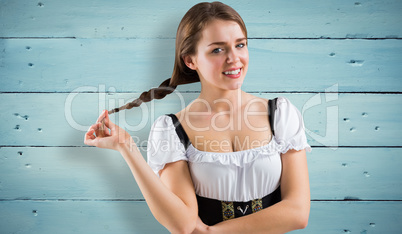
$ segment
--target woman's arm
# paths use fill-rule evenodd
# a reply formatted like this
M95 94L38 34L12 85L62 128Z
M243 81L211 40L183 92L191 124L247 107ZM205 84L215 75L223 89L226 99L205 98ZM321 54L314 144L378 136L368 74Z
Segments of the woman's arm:
M181 161L167 164L160 174L160 178L155 174L144 159L131 137L128 133L110 121L107 113L103 112L99 118L98 123L91 126L85 137L85 144L105 148L117 150L120 152L127 163L149 207L155 218L172 233L190 233L194 230L198 216L197 211L197 204L194 189L188 167L187 162ZM107 129L102 130L102 126L106 126ZM104 124L100 123L104 118Z
M255 213L249 215L219 223L212 227L208 227L204 230L211 233L285 233L293 230L305 228L307 226L310 208L310 194L308 172L305 150L298 151L290 150L281 156L283 168L281 179L281 188L282 200L274 205Z

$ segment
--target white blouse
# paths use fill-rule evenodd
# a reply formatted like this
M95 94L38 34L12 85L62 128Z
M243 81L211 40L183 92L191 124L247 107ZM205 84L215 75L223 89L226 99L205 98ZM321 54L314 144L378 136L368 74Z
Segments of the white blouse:
M203 197L226 201L231 201L244 202L263 197L273 192L279 187L282 168L281 159L280 155L285 153L290 149L311 151L311 147L307 144L302 116L295 106L287 99L283 97L279 97L277 101L277 108L275 112L274 125L275 135L269 143L260 147L236 152L221 153L201 151L197 149L191 144L186 150L184 146L181 142L177 134L171 118L167 115L161 116L154 122L150 132L147 150L148 163L155 173L159 175L159 171L162 170L167 163L175 162L181 160L187 161L195 188L196 194Z

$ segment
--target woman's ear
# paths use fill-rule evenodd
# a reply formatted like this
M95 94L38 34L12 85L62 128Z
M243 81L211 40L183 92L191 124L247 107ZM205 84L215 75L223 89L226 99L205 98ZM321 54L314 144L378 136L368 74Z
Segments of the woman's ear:
M193 60L192 56L189 55L185 55L181 58L183 58L183 60L187 67L193 70L196 70L197 68Z

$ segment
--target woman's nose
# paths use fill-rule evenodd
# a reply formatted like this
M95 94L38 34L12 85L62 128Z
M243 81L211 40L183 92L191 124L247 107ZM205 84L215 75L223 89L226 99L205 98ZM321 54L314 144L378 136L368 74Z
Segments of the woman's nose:
M229 50L227 54L227 63L231 63L239 61L239 56L236 50Z

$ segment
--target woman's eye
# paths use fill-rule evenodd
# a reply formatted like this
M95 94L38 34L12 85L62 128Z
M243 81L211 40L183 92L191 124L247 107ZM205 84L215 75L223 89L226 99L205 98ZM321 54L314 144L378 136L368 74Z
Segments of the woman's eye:
M222 49L221 48L217 48L213 50L212 53L218 53L222 51Z
M238 48L242 48L246 46L245 45L244 43L241 43L237 45Z

